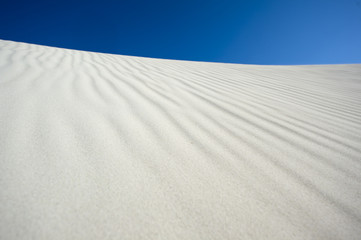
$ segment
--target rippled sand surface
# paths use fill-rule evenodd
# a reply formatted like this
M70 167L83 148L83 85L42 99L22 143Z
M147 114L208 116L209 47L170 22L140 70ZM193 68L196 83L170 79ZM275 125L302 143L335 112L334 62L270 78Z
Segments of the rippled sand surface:
M361 65L277 66L265 66L179 61L144 58L69 50L0 40L0 239L257 239L361 239Z

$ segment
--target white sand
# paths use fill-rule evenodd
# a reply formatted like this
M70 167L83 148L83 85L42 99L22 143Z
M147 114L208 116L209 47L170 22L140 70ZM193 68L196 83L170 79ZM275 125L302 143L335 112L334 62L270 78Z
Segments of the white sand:
M361 65L287 66L264 66L178 61L143 58L77 51L0 40L0 239L257 239L361 239Z

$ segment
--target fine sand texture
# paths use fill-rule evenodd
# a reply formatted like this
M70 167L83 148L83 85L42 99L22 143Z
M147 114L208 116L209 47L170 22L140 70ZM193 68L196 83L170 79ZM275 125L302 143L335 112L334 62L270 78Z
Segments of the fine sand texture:
M0 239L70 239L84 240L101 239L205 239L272 239L279 240L301 239L361 239L361 65L265 66L165 60L70 50L1 40L0 45Z

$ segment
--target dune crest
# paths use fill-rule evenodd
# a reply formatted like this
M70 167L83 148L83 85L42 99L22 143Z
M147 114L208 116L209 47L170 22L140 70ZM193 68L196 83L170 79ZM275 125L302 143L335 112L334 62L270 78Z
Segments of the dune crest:
M277 66L263 66L166 60L106 54L71 50L0 40L0 239L303 239L360 239L361 233L361 65Z

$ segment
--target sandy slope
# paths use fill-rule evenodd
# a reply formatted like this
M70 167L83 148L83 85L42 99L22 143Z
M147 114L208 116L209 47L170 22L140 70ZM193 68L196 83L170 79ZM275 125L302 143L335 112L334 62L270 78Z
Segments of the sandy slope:
M0 239L278 239L361 239L361 65L305 66L259 66L163 60L84 52L5 41L0 42Z

